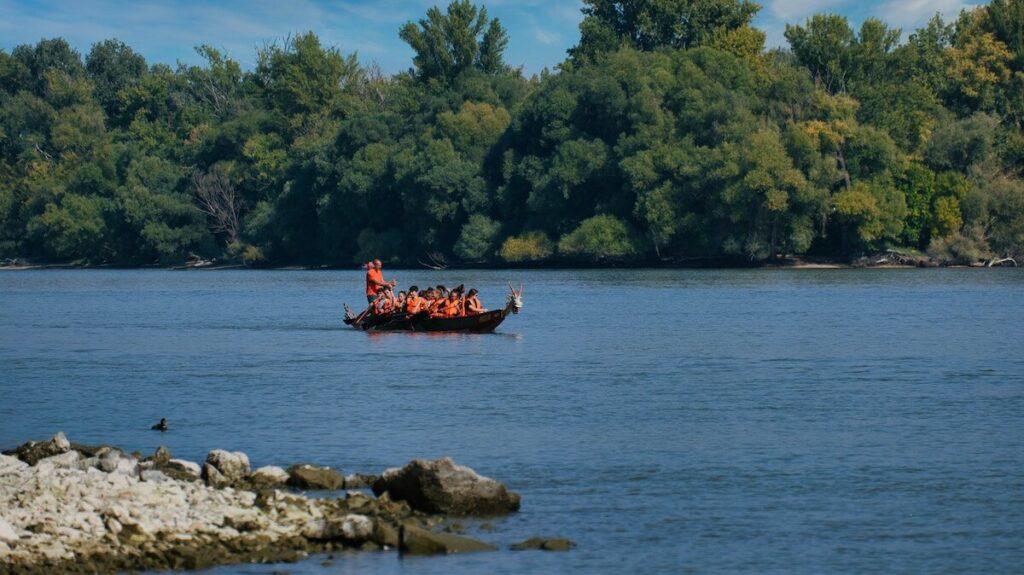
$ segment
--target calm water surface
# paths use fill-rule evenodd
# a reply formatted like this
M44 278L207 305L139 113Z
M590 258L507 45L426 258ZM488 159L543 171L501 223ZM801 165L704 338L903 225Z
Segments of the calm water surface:
M572 553L513 552L400 560L395 553L359 554L322 566L323 556L296 565L226 567L220 573L292 573L763 572L1020 572L1024 561L1024 270L492 271L459 272L388 271L403 283L478 286L489 308L501 305L507 279L526 282L525 309L493 335L366 334L342 328L340 304L362 302L359 272L141 271L56 271L0 272L0 448L63 430L76 442L111 443L148 452L165 443L176 456L200 460L211 447L244 450L256 465L310 461L354 472L375 472L416 458L449 455L523 493L523 512L495 522L495 531L469 533L502 546L533 535L566 536L580 543ZM162 435L147 428L167 416L173 429Z

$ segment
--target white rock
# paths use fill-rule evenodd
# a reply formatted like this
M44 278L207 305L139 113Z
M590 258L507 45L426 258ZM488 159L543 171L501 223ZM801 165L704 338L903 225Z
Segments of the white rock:
M18 540L18 536L11 525L2 517L0 517L0 541L5 542L13 542Z
M44 464L49 464L56 468L78 467L77 464L81 458L81 454L76 451L68 451L57 455L51 456L43 459L38 462L37 465Z
M118 473L128 475L138 475L138 461L133 458L122 458L118 460L117 466L113 473Z
M77 462L76 467L81 470L86 471L90 469L94 469L99 470L100 460L98 457L92 456L94 457L82 458Z
M171 459L165 465L173 467L192 476L196 479L199 479L201 475L201 467L197 463L181 459Z
M111 473L117 470L121 459L125 456L118 450L109 448L103 448L98 451L96 456L99 458L99 468L103 471Z
M354 514L348 514L343 519L341 525L341 532L344 538L350 541L364 541L370 538L373 531L373 521L368 517L364 515Z
M328 538L330 531L327 522L323 519L315 519L304 523L301 528L300 534L304 537L311 539L324 539Z
M257 506L255 492L212 488L202 483L165 478L166 474L150 468L140 475L115 472L126 465L136 469L138 462L116 450L109 450L95 459L115 462L114 473L106 473L94 467L78 468L86 459L69 468L54 465L65 459L57 456L32 467L9 456L0 458L0 573L11 556L22 571L48 573L48 566L99 553L109 553L129 559L142 556L149 550L166 551L179 542L194 541L201 545L214 544L230 547L248 545L255 540L274 542L305 535L316 538L343 538L352 542L359 541L373 524L370 518L335 513L337 501L320 501L277 490ZM260 475L284 477L283 470L261 468ZM196 464L184 461L181 467L199 471ZM240 464L247 464L246 458L236 457ZM210 464L211 474L221 472Z
M71 446L69 441L63 432L59 432L54 435L51 441L54 445L62 451L69 451Z
M289 475L283 468L276 466L265 466L259 468L252 472L252 479L256 481L270 485L282 485L287 482Z
M218 471L226 478L231 481L236 481L241 479L250 473L250 463L246 454L242 452L229 452L225 450L216 449L209 452L205 461L218 469Z
M21 471L28 467L28 464L15 457L0 454L0 475L13 474Z
M170 477L158 470L147 469L140 472L140 477L143 481L156 483L172 481Z
M108 517L105 522L106 529L115 536L119 534L123 529L121 523L116 519L112 517Z

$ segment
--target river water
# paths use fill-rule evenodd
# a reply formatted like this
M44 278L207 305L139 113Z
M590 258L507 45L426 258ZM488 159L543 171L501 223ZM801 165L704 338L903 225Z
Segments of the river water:
M471 520L469 534L502 546L535 535L570 537L579 545L569 553L517 552L401 559L394 553L353 554L322 566L322 556L295 565L224 567L214 573L408 573L947 572L1018 572L1024 564L1024 270L873 270L385 271L402 283L478 286L487 307L501 306L508 279L525 282L524 310L490 335L365 334L341 325L341 301L364 302L359 271L176 271L55 270L0 273L0 448L63 431L75 442L114 444L148 453L165 443L177 457L201 460L212 447L246 451L256 466L308 461L352 472L376 472L418 457L450 456L523 494L523 510L483 530ZM172 430L162 435L148 427L165 416Z

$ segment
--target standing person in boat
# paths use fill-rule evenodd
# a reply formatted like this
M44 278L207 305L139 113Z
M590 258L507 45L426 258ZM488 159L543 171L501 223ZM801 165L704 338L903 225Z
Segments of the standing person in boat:
M387 283L383 278L382 269L382 263L379 259L375 259L370 264L366 276L366 294L368 303L372 304L381 290L387 286L394 286L397 282L393 280Z
M474 288L467 293L465 300L465 315L474 315L482 313L486 311L481 302L478 296L478 291Z

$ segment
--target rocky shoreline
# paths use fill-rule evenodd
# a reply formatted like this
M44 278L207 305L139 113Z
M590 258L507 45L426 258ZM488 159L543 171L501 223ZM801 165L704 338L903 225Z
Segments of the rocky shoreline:
M0 573L99 573L155 569L194 569L228 563L297 561L312 553L352 550L429 554L496 550L494 545L438 529L453 517L502 515L519 510L520 497L500 482L481 476L449 459L415 460L403 467L386 470L380 476L356 475L343 476L335 470L308 464L252 469L245 453L213 449L202 464L174 458L165 447L145 458L114 447L73 444L60 432L48 441L27 443L0 456ZM515 549L567 550L574 545L566 539L532 539L511 547ZM311 498L297 490L333 490L350 489L338 498ZM353 489L371 486L373 495Z

